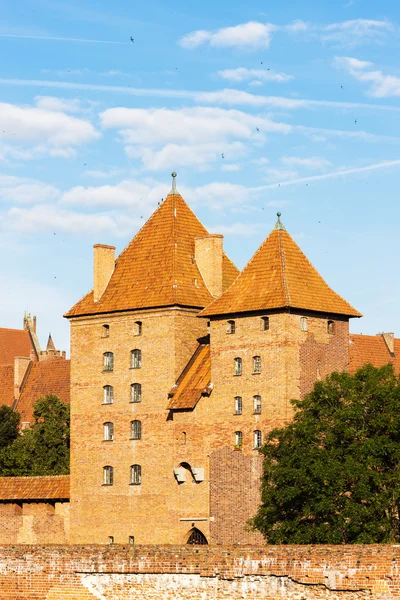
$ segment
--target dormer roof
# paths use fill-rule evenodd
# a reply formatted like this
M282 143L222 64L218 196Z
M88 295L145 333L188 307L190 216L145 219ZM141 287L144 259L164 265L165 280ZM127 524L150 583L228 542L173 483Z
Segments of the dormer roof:
M345 300L330 288L282 225L278 215L278 221L274 229L269 235L228 290L203 310L199 315L205 317L257 311L266 311L276 309L296 309L340 315L351 317L358 317L363 316Z
M195 261L195 239L209 234L178 192L174 188L117 259L111 278L100 300L94 303L93 290L71 308L65 316L70 317L94 314L177 305L200 308L204 308L213 299L203 280ZM240 272L224 253L223 258L223 290L227 289Z

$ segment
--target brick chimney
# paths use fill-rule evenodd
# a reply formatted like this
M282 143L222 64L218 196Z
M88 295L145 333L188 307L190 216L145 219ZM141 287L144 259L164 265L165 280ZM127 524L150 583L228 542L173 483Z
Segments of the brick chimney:
M14 357L14 399L19 399L22 389L22 385L29 366L32 362L30 358L24 357Z
M214 234L195 239L195 258L197 266L208 289L213 297L218 297L222 294L223 264L223 236L218 234Z
M96 302L100 300L107 286L115 266L115 247L101 244L94 244L94 301Z
M382 336L385 342L389 352L393 357L395 355L394 348L394 334L393 332L389 332L387 333L381 333Z

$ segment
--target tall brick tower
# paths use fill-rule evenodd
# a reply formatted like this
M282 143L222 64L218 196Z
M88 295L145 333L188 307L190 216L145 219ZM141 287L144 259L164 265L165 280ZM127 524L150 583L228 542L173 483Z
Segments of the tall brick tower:
M174 475L174 447L181 444L181 434L176 441L173 421L167 408L169 392L198 345L197 339L207 333L207 322L195 315L231 284L239 272L222 251L222 237L209 235L177 191L174 173L172 191L116 260L113 246L98 245L94 246L94 288L67 313L71 328L71 543L129 543L181 543L189 524L180 520L182 504L191 501L184 496L180 500L178 484ZM208 505L207 489L203 484L200 503Z

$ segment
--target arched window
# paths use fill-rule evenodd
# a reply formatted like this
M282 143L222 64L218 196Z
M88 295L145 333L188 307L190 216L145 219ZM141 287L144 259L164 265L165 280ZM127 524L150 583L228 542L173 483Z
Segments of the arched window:
M234 374L237 375L242 375L242 359L238 357L234 359Z
M103 485L113 485L113 472L114 470L112 466L106 466L104 467L103 468Z
M261 373L261 357L259 356L254 356L253 359L253 372L254 374L258 374Z
M135 464L131 466L131 477L130 484L133 485L140 485L141 483L141 466L137 464Z
M131 402L132 402L136 403L141 402L142 397L142 393L141 384L137 383L133 383L132 385L131 383Z
M131 422L131 439L138 440L136 439L141 439L142 432L141 421L137 420L135 420Z
M114 430L114 426L112 422L107 422L103 424L104 438L105 441L111 441L115 438L113 438Z
M241 447L243 442L243 438L242 433L241 431L236 431L235 434L235 447Z
M196 528L193 528L190 532L187 543L189 545L208 545L208 543L206 538L202 532Z
M113 371L114 363L114 354L111 352L105 352L103 355L103 370L106 371Z
M242 414L242 397L238 396L236 397L235 398L235 414L238 415Z
M307 318L305 317L301 317L300 320L300 327L301 331L307 332L308 330Z
M131 367L135 369L137 368L141 368L141 350L137 349L135 349L131 351Z
M233 320L228 320L226 326L226 333L229 334L234 334L235 332L235 321Z
M105 404L109 404L113 403L113 386L107 385L102 389L104 390L103 403Z
M108 324L104 324L102 327L102 333L103 337L109 337L109 334L110 328Z
M263 316L265 317L261 317L260 322L260 328L262 331L266 331L269 330L269 317L267 316Z
M254 396L253 397L253 402L254 414L261 414L261 397L260 395L256 395Z
M259 430L255 430L254 433L254 449L258 449L261 448L262 444L262 432Z
M327 325L327 333L331 335L333 335L335 332L335 324L333 320L328 320Z
M137 336L142 334L142 322L140 321L136 321L134 325L134 335Z

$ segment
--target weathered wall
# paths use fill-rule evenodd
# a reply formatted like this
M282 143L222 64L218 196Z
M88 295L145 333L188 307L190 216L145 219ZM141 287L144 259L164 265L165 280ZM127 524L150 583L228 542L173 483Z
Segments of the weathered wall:
M63 502L47 503L43 502L24 502L20 503L0 503L0 544L64 544L68 543L69 537L69 502Z
M328 599L333 600L356 600L367 599L386 600L400 598L400 576L398 570L400 559L400 546L275 546L261 548L247 547L117 546L0 546L0 600L128 600L189 599L193 600L252 599L275 600L281 598L296 600Z

